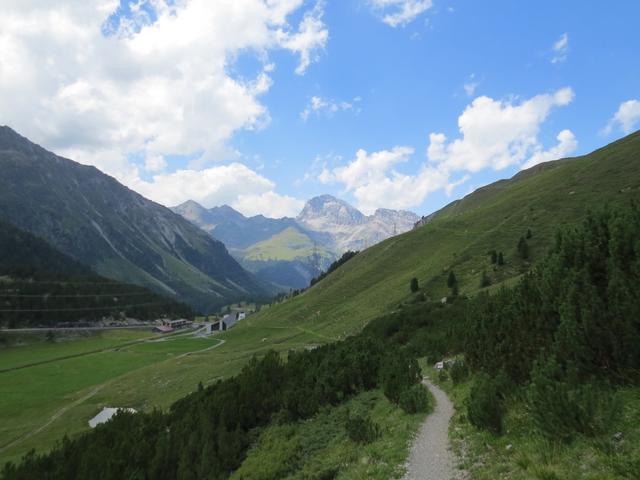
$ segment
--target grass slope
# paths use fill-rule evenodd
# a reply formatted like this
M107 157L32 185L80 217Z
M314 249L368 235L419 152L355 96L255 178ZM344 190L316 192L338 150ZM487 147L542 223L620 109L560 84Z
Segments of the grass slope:
M516 258L516 246L519 239L530 228L534 234L529 243L533 261L545 251L558 227L580 221L588 209L600 208L604 203L617 204L640 198L640 131L610 145L585 156L546 163L522 172L511 179L487 186L448 206L436 214L431 222L420 228L385 241L364 251L321 282L297 297L262 313L253 322L290 325L312 329L327 336L342 337L360 329L371 319L383 312L391 310L409 295L409 282L412 277L417 277L425 293L434 300L447 295L446 278L452 268L457 276L461 294L474 294L480 287L481 272L486 270L494 284L517 277L529 266ZM492 249L504 252L506 265L493 272L486 252Z
M301 258L307 258L317 253L320 257L333 258L333 255L328 250L321 246L317 246L309 237L296 228L290 227L274 235L268 239L257 243L248 248L243 255L243 260L253 261L276 260L283 260L290 261Z

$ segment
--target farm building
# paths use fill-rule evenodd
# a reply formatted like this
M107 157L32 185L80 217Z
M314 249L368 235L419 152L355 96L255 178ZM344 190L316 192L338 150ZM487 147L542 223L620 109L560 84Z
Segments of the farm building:
M119 411L124 411L132 413L136 413L136 410L132 408L122 408L118 407L116 408L108 407L104 407L99 413L88 422L90 427L94 428L98 425L104 423L108 421Z
M210 323L205 323L205 333L210 334L221 331L225 331L231 328L240 320L244 318L244 315L241 319L239 314L234 313L232 314L226 314L223 318Z

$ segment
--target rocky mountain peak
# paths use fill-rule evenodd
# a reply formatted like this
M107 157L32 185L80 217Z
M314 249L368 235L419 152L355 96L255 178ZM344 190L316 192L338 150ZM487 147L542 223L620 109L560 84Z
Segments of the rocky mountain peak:
M364 221L366 217L361 212L344 201L336 198L330 195L323 195L312 198L308 201L300 214L298 215L297 220L302 223L317 226L321 224L348 225L355 225Z

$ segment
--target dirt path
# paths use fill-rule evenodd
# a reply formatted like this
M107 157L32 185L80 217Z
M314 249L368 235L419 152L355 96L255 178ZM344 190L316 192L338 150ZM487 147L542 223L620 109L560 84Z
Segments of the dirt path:
M435 398L435 408L421 427L413 442L410 455L406 466L408 470L403 480L461 480L466 478L464 473L456 468L454 455L449 448L448 429L449 423L454 411L454 407L444 392L425 378L422 382L431 392Z

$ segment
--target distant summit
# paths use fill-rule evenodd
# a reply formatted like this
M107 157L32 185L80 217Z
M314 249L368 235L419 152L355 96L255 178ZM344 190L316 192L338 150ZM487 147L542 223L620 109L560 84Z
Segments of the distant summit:
M322 195L309 200L296 220L307 229L328 234L331 238L333 250L340 254L348 250L362 250L390 237L410 230L420 217L411 212L379 208L373 215L367 216L348 203L329 195Z
M326 225L355 225L364 221L366 218L361 212L346 202L329 195L323 195L312 198L308 201L301 212L297 217L297 221L317 230L321 229Z
M367 216L348 203L330 195L322 195L310 199L296 218L271 219L261 215L246 217L228 205L208 209L191 200L172 209L225 244L234 257L245 267L262 279L269 281L283 289L307 287L311 279L327 268L329 264L347 250L362 250L394 235L406 232L420 219L413 212L379 209L372 215Z

